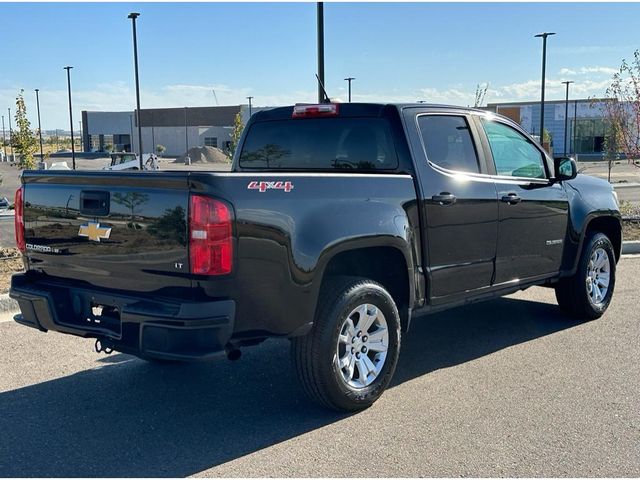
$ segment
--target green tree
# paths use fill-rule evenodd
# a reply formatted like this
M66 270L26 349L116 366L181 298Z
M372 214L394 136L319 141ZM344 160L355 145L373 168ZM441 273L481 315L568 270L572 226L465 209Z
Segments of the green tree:
M244 127L240 113L236 113L233 129L231 136L231 142L228 149L227 153L227 157L231 160L239 143Z
M163 145L160 144L156 145L156 153L160 156L162 156L166 151L166 147Z
M19 167L22 169L35 169L35 160L34 155L36 151L37 140L31 128L30 123L26 115L26 107L23 96L23 89L16 99L16 111L15 115L16 131L14 131L13 146L16 153L20 156Z

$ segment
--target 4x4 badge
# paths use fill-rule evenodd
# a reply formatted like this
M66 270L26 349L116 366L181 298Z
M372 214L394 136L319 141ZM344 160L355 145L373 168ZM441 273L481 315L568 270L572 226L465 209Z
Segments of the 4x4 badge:
M81 225L79 231L78 236L86 237L90 240L100 242L101 239L109 239L111 231L111 227L101 227L99 222L88 222L90 223Z
M272 189L277 190L282 190L287 193L294 189L293 183L289 181L284 182L282 181L269 181L271 182L263 181L252 181L248 184L247 189L252 190L257 190L262 193Z

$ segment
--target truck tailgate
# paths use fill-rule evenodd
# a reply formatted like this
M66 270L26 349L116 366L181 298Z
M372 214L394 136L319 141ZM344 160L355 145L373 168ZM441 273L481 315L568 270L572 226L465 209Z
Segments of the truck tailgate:
M54 279L58 277L80 281L88 286L125 290L132 292L152 292L167 288L167 295L179 294L181 287L190 288L188 245L188 209L189 201L188 172L119 173L113 172L43 172L23 173L26 254L29 264L29 269L39 271Z

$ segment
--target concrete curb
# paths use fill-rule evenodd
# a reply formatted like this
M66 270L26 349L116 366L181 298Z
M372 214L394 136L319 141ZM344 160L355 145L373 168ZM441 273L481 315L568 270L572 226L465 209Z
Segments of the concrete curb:
M621 189L628 188L635 188L640 187L640 183L613 183L615 184L611 184L614 189L623 188Z
M624 241L622 247L622 255L640 254L640 241Z
M8 294L0 294L0 313L14 312L18 312L19 308L18 304L15 300L10 298Z

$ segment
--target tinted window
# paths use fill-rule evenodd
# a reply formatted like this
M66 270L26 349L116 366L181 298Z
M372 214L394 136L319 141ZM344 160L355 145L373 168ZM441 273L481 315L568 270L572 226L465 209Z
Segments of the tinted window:
M466 119L460 116L430 115L418 116L418 123L422 137L424 147L429 161L441 167L451 170L479 173L477 156Z
M534 146L533 141L506 125L496 122L482 119L482 123L490 145L496 169L498 175L531 178L546 178L542 153Z
M321 169L368 170L391 169L397 167L397 159L388 122L380 118L320 118L316 119L297 119L259 122L252 125L246 137L239 160L241 166L247 168L292 169Z

